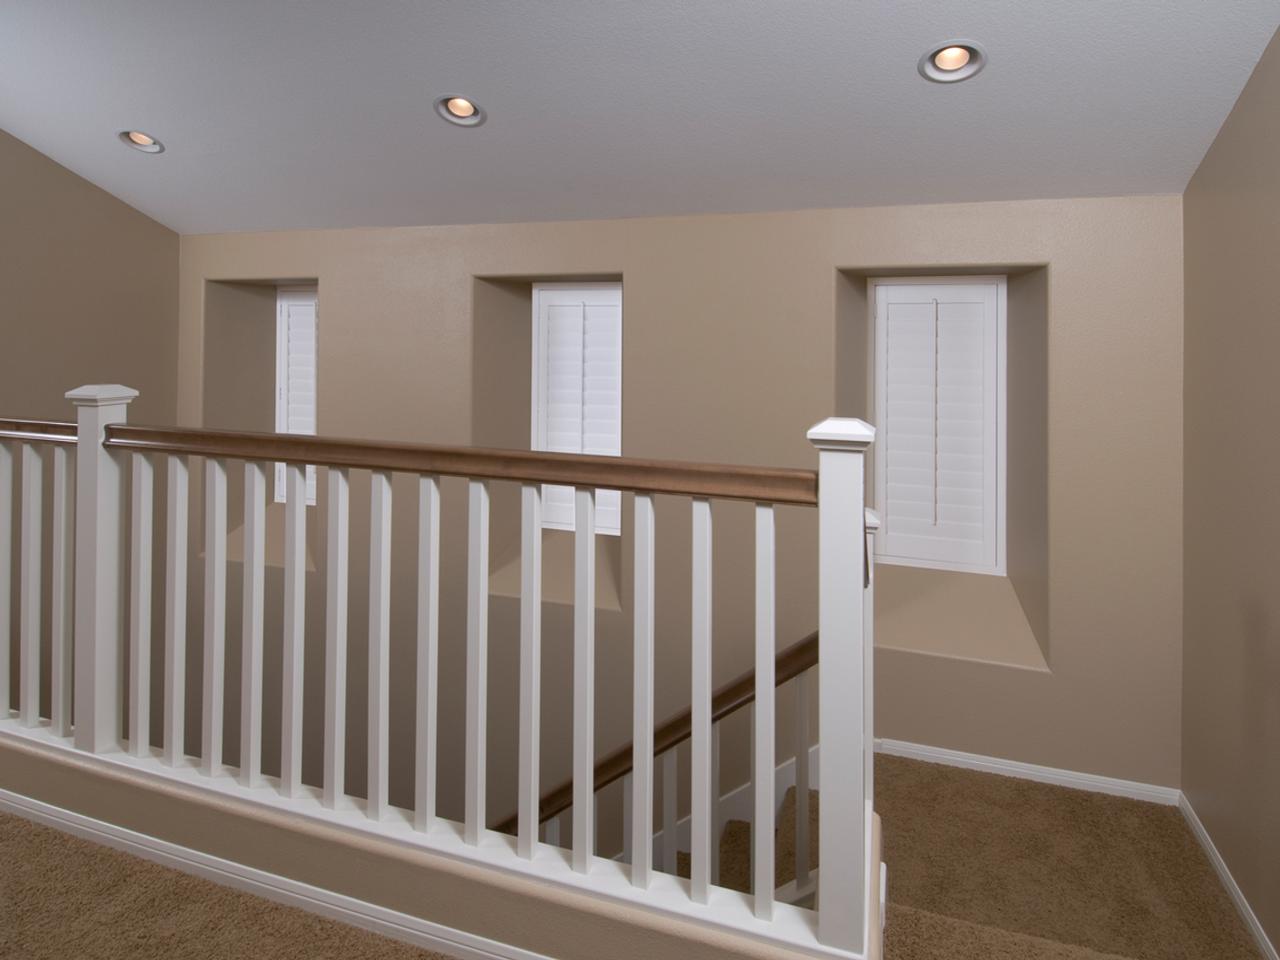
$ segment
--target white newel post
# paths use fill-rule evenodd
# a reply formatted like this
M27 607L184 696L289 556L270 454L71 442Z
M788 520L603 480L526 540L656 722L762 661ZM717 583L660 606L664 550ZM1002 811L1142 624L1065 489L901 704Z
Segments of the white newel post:
M861 420L832 418L815 425L806 436L819 451L819 774L823 811L838 811L819 834L818 938L825 945L865 955L867 942L867 892L872 881L871 850L872 802L866 764L873 747L872 723L864 708L870 698L872 678L865 644L870 641L864 629L865 537L865 452L874 439L875 429Z
M105 426L127 421L127 407L139 392L121 385L86 385L65 394L76 406L78 427L76 470L74 643L75 747L96 753L119 748L121 740L122 704L123 617L122 574L124 570L122 472L121 462L103 447Z

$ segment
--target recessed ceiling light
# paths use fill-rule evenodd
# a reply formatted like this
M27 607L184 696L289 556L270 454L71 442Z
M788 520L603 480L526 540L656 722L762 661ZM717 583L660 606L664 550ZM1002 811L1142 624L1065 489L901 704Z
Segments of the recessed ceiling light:
M119 133L120 140L129 146L142 152L156 154L163 152L165 148L159 140L141 131L133 130L126 130Z
M455 124L463 126L476 126L484 122L486 116L484 111L474 102L464 97L451 95L438 99L435 104L437 113L446 120Z
M919 61L918 68L921 75L930 81L944 83L956 82L970 78L980 71L985 65L986 59L985 53L980 46L972 41L964 40L952 40L930 49Z

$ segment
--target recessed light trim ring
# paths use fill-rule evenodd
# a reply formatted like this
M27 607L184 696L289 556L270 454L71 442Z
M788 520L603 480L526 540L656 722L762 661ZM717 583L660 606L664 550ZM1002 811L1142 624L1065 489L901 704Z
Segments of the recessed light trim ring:
M454 94L450 94L437 99L435 103L435 109L438 115L450 123L461 126L472 127L482 124L487 116L484 110L474 101L469 98Z
M118 133L119 139L127 146L137 151L152 154L164 153L165 146L157 139L139 130L123 130Z
M918 70L921 76L932 82L941 83L953 83L968 79L980 72L986 64L987 56L982 46L974 41L965 39L953 39L933 46L922 56L918 64ZM947 68L953 63L958 64L953 68Z

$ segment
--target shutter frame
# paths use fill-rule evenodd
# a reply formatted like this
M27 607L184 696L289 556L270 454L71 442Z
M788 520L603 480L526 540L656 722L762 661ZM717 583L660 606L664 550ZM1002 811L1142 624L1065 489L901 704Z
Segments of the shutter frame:
M531 448L535 450L621 456L622 350L622 288L619 282L533 285L533 368L531 398ZM543 528L573 530L576 523L572 487L544 485ZM619 535L621 531L621 491L602 489L596 491L596 534Z
M878 562L1005 576L1005 549L1007 286L1004 276L879 278L868 281L868 302L872 334L874 409L879 432L874 453L874 501L883 523L874 540Z
M318 407L318 289L314 287L279 287L277 291L275 426L277 433L316 435ZM277 462L274 466L274 502L281 503L286 501L285 465ZM310 507L316 504L316 466L307 464L305 472L306 502Z

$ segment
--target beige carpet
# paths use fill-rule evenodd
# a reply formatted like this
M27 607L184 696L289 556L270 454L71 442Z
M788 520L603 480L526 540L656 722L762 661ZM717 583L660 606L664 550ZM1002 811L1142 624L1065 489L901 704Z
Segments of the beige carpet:
M883 857L889 869L886 960L1261 960L1261 955L1208 860L1176 808L888 756L876 756L876 804L883 825ZM730 821L721 842L721 883L738 890L750 889L750 828L744 821ZM779 819L776 884L794 879L795 799L789 792ZM819 797L812 797L809 862L818 865Z
M1176 809L890 757L877 757L877 805L883 821L890 903L886 936L886 960L1259 960L1260 955L1208 862ZM0 815L0 957L27 960L278 958L285 960L442 960L436 955L205 881L10 816ZM721 882L741 890L750 886L749 828L731 821L722 840ZM794 796L788 796L779 825L778 883L790 880L794 869ZM811 861L817 863L817 817L814 809Z
M7 960L228 960L234 958L289 960L449 960L440 956L142 860L16 817L0 814L0 958Z

